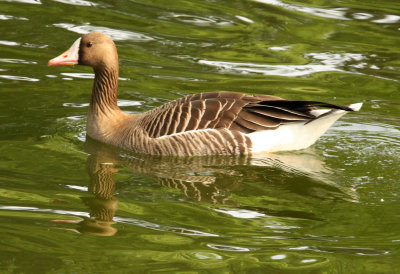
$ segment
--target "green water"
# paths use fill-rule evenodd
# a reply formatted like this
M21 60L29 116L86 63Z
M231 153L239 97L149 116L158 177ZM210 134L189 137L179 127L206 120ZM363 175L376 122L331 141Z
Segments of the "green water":
M288 273L400 273L400 268L400 85L400 6L398 1L300 1L278 0L152 1L21 0L0 2L0 273L129 273L159 272L174 273ZM276 95L284 98L323 101L339 104L364 102L362 111L344 116L313 147L301 151L249 157L161 158L138 155L93 142L85 137L85 121L92 83L92 71L87 67L47 67L47 61L67 49L82 34L90 31L104 31L116 41L120 57L120 75L119 102L123 110L131 113L142 112L184 95L207 91L224 90Z

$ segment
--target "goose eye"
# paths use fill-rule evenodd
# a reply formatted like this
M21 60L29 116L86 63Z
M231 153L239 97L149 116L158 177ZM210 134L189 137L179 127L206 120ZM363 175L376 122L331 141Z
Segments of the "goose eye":
M88 42L87 45L87 47L90 47L94 44L92 42Z

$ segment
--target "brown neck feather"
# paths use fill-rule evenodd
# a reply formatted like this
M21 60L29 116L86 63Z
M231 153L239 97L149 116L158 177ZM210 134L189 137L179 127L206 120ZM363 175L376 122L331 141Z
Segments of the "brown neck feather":
M115 110L119 110L117 103L118 76L118 64L110 67L105 67L101 69L95 69L95 77L94 82L90 104L90 111L94 114L106 114L111 111Z

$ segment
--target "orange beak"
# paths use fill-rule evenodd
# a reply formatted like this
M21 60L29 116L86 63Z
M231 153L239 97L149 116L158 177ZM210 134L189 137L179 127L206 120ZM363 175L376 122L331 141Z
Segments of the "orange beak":
M66 65L73 65L78 64L79 58L79 50L81 38L78 38L73 44L70 49L69 49L60 55L50 60L49 60L48 64L49 66Z

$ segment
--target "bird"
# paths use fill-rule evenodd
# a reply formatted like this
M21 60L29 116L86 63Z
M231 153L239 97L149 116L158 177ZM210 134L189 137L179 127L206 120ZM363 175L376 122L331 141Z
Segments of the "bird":
M362 103L358 103L342 106L315 101L286 100L273 95L249 95L244 93L225 91L191 94L142 113L130 114L124 112L117 106L117 94L119 74L119 65L116 45L109 36L99 32L92 32L83 35L75 41L68 50L48 62L48 66L69 65L84 65L92 67L95 74L87 118L86 134L94 140L138 153L166 156L185 156L230 155L279 152L304 149L314 144L320 136L324 134L333 123L346 113L360 110Z

